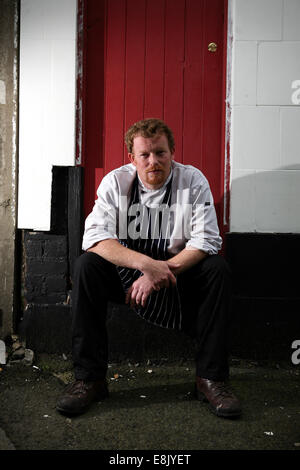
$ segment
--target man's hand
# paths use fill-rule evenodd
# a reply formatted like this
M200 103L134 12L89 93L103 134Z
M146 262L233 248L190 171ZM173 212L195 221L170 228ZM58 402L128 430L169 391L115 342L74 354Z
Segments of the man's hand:
M155 260L149 258L149 260L145 266L142 271L148 277L152 284L153 290L158 290L163 287L169 287L171 284L174 285L176 284L176 278L172 271L179 268L180 264L169 261L165 261Z
M136 305L137 306L142 305L140 306L145 307L148 298L151 293L155 290L160 290L158 289L154 289L153 284L147 276L148 275L143 275L135 281L129 289L126 295L126 301L125 299L126 304L130 304L131 309Z
M153 260L149 263L149 267L144 270L144 274L132 284L127 293L125 302L130 304L132 308L136 305L144 307L150 294L154 291L159 291L163 287L168 287L176 284L176 278L171 270L176 269L180 266L178 263L174 263L163 261Z

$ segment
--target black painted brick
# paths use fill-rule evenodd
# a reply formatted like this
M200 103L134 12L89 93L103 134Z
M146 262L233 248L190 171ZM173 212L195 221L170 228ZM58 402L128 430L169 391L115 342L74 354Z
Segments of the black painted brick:
M43 254L43 242L40 240L35 240L27 239L25 243L25 248L26 256L30 258L41 259Z
M46 289L48 293L54 292L57 293L66 292L67 287L65 275L61 274L62 275L53 275L46 277L45 282Z
M285 298L266 298L234 297L232 307L231 338L231 354L246 358L259 359L281 360L290 361L291 351L291 344L297 337L300 326L299 316L300 306L300 299L293 298L289 299Z
M52 292L47 294L44 299L41 299L41 301L36 300L36 304L41 303L54 304L65 303L67 299L67 293L65 292Z
M226 257L232 270L233 280L234 294L239 296L250 297L267 297L271 298L275 297L296 298L299 296L299 276L294 274L299 272L300 260L300 234L254 233L228 233L226 236Z
M67 260L46 260L48 261L32 259L27 259L26 266L26 271L27 275L53 275L66 274L68 269Z
M37 296L31 299L27 299L27 302L36 305L47 304L52 305L56 304L65 303L67 298L67 294L63 293L52 293L47 295Z
M53 237L48 239L49 240L45 240L44 249L44 255L45 259L50 258L55 259L62 258L66 258L68 254L67 249L67 244L66 237L64 236L58 236L54 238Z
M36 352L61 353L71 351L71 337L70 333L71 329L71 309L69 305L60 304L58 305L49 305L45 304L41 305L33 304L29 304L24 313L23 320L20 325L20 332L22 337L26 338L26 346Z
M27 302L32 302L36 300L38 298L43 298L46 294L44 282L44 277L40 275L34 275L30 276L26 275L25 280L25 295Z

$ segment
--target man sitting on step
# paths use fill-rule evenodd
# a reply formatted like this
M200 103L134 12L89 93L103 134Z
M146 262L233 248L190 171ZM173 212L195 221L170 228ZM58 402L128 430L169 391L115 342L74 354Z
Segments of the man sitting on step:
M230 317L231 277L226 261L219 253L221 242L213 200L208 181L199 169L174 161L175 144L172 131L163 121L156 119L147 119L135 123L127 132L125 137L130 163L112 171L104 177L97 191L98 198L91 213L86 219L83 246L84 253L77 260L74 272L72 306L73 313L72 328L72 348L75 382L69 385L57 402L57 411L73 415L85 412L92 403L108 396L106 377L108 362L108 342L106 326L107 302L111 301L127 303L145 320L161 327L181 330L197 340L195 390L197 399L208 401L211 409L218 417L235 417L241 414L240 404L226 384L229 375L228 358L228 332Z

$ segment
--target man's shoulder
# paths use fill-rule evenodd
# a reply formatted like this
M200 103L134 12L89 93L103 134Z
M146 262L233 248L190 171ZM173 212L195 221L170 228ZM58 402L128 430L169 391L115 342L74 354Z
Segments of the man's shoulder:
M197 183L206 182L207 180L205 176L200 169L195 167L191 165L179 163L180 162L173 161L173 172L179 176L179 177L184 178L190 181L191 182L193 181Z
M123 187L131 184L136 174L136 170L133 164L127 164L112 170L109 172L102 178L101 185L106 187L110 187L112 189L115 187Z
M136 170L135 166L130 163L117 168L112 170L108 173L105 176L106 179L108 179L121 176L127 175L130 176L134 176L136 172Z

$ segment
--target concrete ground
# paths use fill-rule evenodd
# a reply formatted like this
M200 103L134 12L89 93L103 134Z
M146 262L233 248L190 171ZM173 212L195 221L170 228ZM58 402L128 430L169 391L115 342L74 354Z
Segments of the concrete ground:
M71 361L66 356L40 355L31 366L16 363L2 367L0 374L0 450L108 450L112 451L141 450L171 451L216 450L278 450L295 451L300 450L300 368L291 364L259 363L235 358L231 360L231 386L243 404L243 417L233 420L219 418L210 412L206 404L198 402L193 398L194 366L193 361L170 362L166 359L138 364L123 362L109 365L109 379L110 399L94 404L86 414L72 418L65 417L55 411L56 400L68 382L73 378Z

